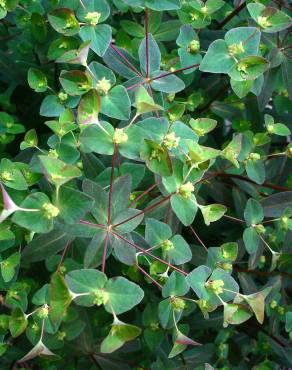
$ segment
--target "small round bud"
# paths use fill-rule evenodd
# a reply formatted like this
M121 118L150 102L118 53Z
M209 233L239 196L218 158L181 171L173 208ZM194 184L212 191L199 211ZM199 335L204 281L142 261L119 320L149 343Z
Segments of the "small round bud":
M199 41L194 39L195 40L193 40L189 43L188 50L189 52L193 54L193 53L197 53L200 49L200 43Z
M264 234L266 230L264 226L261 224L257 224L259 225L255 225L255 230L256 230L258 234Z
M107 95L111 87L111 82L104 77L102 79L97 81L96 86L96 88L99 94L106 95Z
M183 299L175 297L172 297L171 300L171 304L173 308L174 311L179 311L184 309L186 305L185 301Z
M268 21L268 17L262 16L260 16L257 18L257 22L262 28L266 28L271 26L272 24Z
M109 299L109 294L105 291L101 289L99 289L93 292L94 297L94 301L92 302L98 306L102 305L107 303Z
M190 199L193 191L194 191L194 187L192 183L191 182L187 182L187 183L180 186L178 190L178 192L182 197L186 199Z
M161 246L164 251L168 251L174 248L173 244L170 240L166 240L162 242L161 245Z
M242 40L239 44L233 44L228 47L229 53L232 57L233 56L244 53L245 49L244 48Z
M68 95L67 94L63 92L59 92L58 97L61 102L65 102L68 98Z
M261 158L260 154L256 153L250 153L248 157L248 161L249 160L255 161L260 159Z
M179 143L179 138L175 136L175 133L173 132L171 132L164 137L163 141L163 145L169 150L174 149L172 148L177 148Z
M44 203L42 207L42 209L44 213L46 218L51 219L57 217L60 211L59 210L59 209L52 204L50 203Z
M97 12L88 12L86 16L85 17L86 21L91 25L93 26L97 25L101 16L101 13Z
M215 294L218 295L223 293L223 291L224 281L220 279L221 280L209 280L205 283L205 287L210 290Z
M122 129L116 128L114 134L113 140L115 144L120 144L124 143L128 141L128 136L124 131L124 129Z

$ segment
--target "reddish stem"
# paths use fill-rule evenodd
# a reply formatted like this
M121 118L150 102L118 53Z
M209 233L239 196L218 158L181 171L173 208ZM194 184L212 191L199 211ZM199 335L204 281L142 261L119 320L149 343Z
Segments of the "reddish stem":
M154 279L141 267L137 264L136 263L136 267L148 278L156 285L159 286L157 287L161 289L163 288L162 285L161 285Z
M133 204L137 203L142 197L146 195L152 190L159 184L157 181L156 183L152 185L147 189L143 192L136 198L130 203L129 208L131 208Z
M149 78L149 45L148 28L149 23L148 14L148 8L145 8L145 28L146 46L146 77Z
M112 44L110 44L111 49L117 54L121 57L128 67L136 74L141 77L142 77L142 75L123 54Z
M109 232L107 232L105 240L104 249L103 247L102 262L102 270L103 274L105 272L106 262L106 257L108 244L109 238Z
M113 180L114 176L115 162L117 154L117 146L118 145L114 144L114 151L112 159L111 170L110 183L109 196L108 213L108 227L111 223L111 214L112 198Z
M190 224L190 228L193 233L199 242L203 247L206 251L207 253L208 251L208 249L204 243L200 238L199 236L191 225Z
M97 222L97 224L84 220L80 219L79 222L81 224L83 224L93 227L106 229L106 225L98 224Z
M243 9L245 8L246 4L245 0L243 0L243 2L237 7L221 22L220 22L216 28L219 29L223 28L227 23Z
M162 259L156 256L144 249L140 247L134 243L128 240L121 235L113 231L111 231L113 235L114 235L122 240L132 246L136 249L140 251L141 253L146 254L150 257L154 259L155 259L161 263L186 276L188 275L188 273L182 270Z
M219 176L217 177L230 178L235 178L260 186L264 187L269 188L280 191L292 191L289 188L265 182L264 183L260 185L256 183L252 180L244 176L240 175L223 173L216 173L214 177Z
M178 73L192 68L198 67L201 64L196 64L186 67L178 69L174 71L169 72L158 76L156 77L151 78L150 82L160 79L164 77Z
M120 222L120 223L113 225L113 227L117 227L124 224L133 219L140 216L142 214L143 214L148 211L158 206L168 200L169 200L172 194L171 194L166 197L155 203L147 207L143 210L137 214L133 216L132 216L125 220Z

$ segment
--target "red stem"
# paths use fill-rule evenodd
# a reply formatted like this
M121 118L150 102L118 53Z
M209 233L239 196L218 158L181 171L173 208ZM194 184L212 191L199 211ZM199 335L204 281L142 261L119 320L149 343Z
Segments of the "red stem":
M208 252L208 249L204 243L200 238L199 236L191 225L190 224L190 228L193 233L197 239L206 251Z
M264 182L264 183L260 185L256 183L252 180L244 176L240 175L223 173L216 173L214 177L219 176L217 177L230 178L235 178L260 186L264 187L269 188L280 191L292 191L289 188L281 186L274 184Z
M149 23L148 14L148 8L145 8L145 28L146 46L146 77L149 78L149 45L148 28Z
M147 189L143 192L136 198L130 203L129 208L131 208L133 204L138 202L142 197L146 195L158 185L159 184L158 182L152 185Z
M106 229L106 225L92 223L88 221L81 219L79 221L80 224L84 224L90 226L98 228L101 228Z
M143 214L148 211L163 203L168 200L169 200L172 194L171 194L166 197L155 203L147 207L143 210L137 214L133 216L132 216L125 220L120 222L120 223L113 225L113 227L117 227L128 222L129 221L135 218L141 216L139 215Z
M116 47L112 44L110 44L111 49L114 51L115 51L115 53L119 55L127 65L134 73L141 77L143 77L142 75L132 64Z
M109 196L108 213L108 227L111 223L111 212L112 200L112 196L113 182L114 174L115 162L117 154L117 146L118 145L114 144L114 151L112 159L111 169L110 184Z
M166 73L156 77L150 78L152 79L148 82L150 82L160 79L164 77L166 77L170 75L178 73L192 68L198 67L201 64L195 64L190 66L182 68L181 68L171 72Z
M216 28L219 29L223 28L231 19L235 16L244 8L245 8L246 4L245 0L243 0L243 2L237 7L221 22L220 22Z
M104 249L103 247L102 262L102 272L105 273L106 261L106 257L108 244L109 238L109 232L107 232L105 240Z
M154 279L141 267L137 264L136 263L136 267L147 277L156 285L161 289L163 288L162 285L161 285Z
M167 266L186 276L188 275L188 273L182 270L162 259L156 256L144 249L140 247L134 243L128 240L121 235L113 231L111 231L113 235L114 235L122 240L135 248L141 252L146 254L154 259Z

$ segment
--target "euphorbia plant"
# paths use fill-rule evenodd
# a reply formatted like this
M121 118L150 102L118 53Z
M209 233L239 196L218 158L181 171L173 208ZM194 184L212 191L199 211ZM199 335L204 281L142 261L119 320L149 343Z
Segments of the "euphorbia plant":
M16 123L18 116L26 123L31 113L22 116L18 92L22 88L34 98L42 94L39 112L44 119L28 127L17 155L11 147L3 145L3 157L0 164L1 198L0 229L1 303L4 311L0 316L1 368L84 369L122 369L269 368L287 368L291 362L290 340L292 320L289 303L291 272L292 195L290 174L292 150L290 143L289 82L289 34L291 23L287 4L280 2L240 3L234 5L220 0L194 1L166 0L18 1L0 0L1 34L4 41L0 51L3 58L23 58L23 63L15 64L19 75L27 75L27 87L9 71L0 81L5 103L0 102L2 109L8 112L0 114L1 143L9 144L25 127ZM14 89L17 111L11 109ZM15 47L22 42L23 49Z

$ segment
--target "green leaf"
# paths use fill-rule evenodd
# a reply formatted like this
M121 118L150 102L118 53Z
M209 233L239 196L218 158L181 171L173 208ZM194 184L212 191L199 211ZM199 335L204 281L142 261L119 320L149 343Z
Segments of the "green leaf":
M26 315L25 315L21 309L22 308L15 308L12 312L12 313L9 319L9 329L13 338L15 338L22 334L26 329L28 323Z
M193 221L195 217L197 212L197 208L196 201L194 195L192 195L190 199L186 199L182 197L182 196L178 194L175 194L171 196L171 201L170 199L172 209L180 221L186 226L190 225Z
M100 349L102 353L111 353L122 347L125 343L134 339L141 334L141 329L138 327L133 325L127 324L115 318L110 331L107 337L102 341Z
M201 211L206 225L210 225L211 222L214 222L218 220L223 217L227 210L226 206L219 204L210 204L212 205L205 206L201 206L199 207Z
M148 55L146 55L147 51L146 50L146 37L143 39L140 45L139 50L139 57L141 70L144 74L146 77L147 71L147 59L148 61L148 65L149 71L148 69L149 76L153 74L155 72L160 70L161 58L161 54L158 45L153 36L151 33L148 33Z
M57 356L52 352L43 344L42 340L39 340L36 345L32 348L32 350L27 353L27 354L17 361L17 362L22 363L30 360L41 355L42 356L50 356L48 357Z
M50 297L50 309L49 314L52 321L57 321L63 318L66 313L68 308L71 303L72 299L72 295L70 293L66 284L63 276L59 272L55 272L51 279L49 291Z
M153 172L162 176L170 176L172 172L172 165L168 150L155 142L149 140L145 140L142 147L140 154L142 160L145 160L147 167Z
M68 95L75 96L82 95L86 93L90 90L92 86L92 82L90 76L83 72L78 70L72 70L70 71L62 71L59 79L62 86L65 91Z
M100 265L102 261L102 256L105 239L106 235L106 231L102 229L96 231L96 233L87 247L84 256L84 267L87 268L94 268Z
M187 294L189 290L189 286L184 276L179 273L175 271L173 271L167 280L162 290L162 295L164 298L172 296L183 296Z
M158 2L154 0L146 0L145 2L145 6L150 8L151 9L159 11L168 10L176 10L180 8L181 4L180 5L180 0L162 0Z
M80 143L80 148L83 152L88 153L93 152L101 154L112 155L114 151L114 144L113 140L114 134L114 129L109 123L105 122L101 122L98 124L94 124L84 128L81 133L79 137Z
M292 210L292 191L288 191L284 192L281 192L273 194L263 199L262 198L261 205L262 205L265 217L277 218L282 216L287 208L291 208Z
M29 148L36 147L38 143L37 133L36 133L35 129L30 129L32 130L27 131L25 135L24 140L20 145L20 149L23 150Z
M28 186L26 181L23 175L14 162L13 162L8 159L4 158L1 160L0 167L0 179L3 184L8 187L17 190L26 190Z
M165 76L165 72L157 72L153 74L152 78L154 78L150 83L152 88L157 91L168 93L176 93L182 91L185 87L184 81L175 75L174 74Z
M178 330L177 329L175 341L170 353L169 352L168 358L172 358L176 356L182 352L186 349L188 345L197 346L202 344L199 343L194 341L188 337Z
M103 304L107 298L101 294L105 291L107 293L108 289L106 287L103 291L107 281L107 278L105 274L97 270L91 269L83 269L81 270L74 270L69 272L65 277L65 281L68 287L73 294L73 298L75 303L82 306L89 307L95 304ZM100 301L96 301L99 299L100 297Z
M45 75L42 71L39 70L34 68L30 68L28 71L28 83L31 88L37 92L43 92L47 90L47 79Z
M265 180L265 167L263 162L261 159L257 160L251 159L253 160L248 160L246 166L246 171L249 178L254 181L258 184L261 185Z
M57 8L59 9L55 9L50 13L48 15L48 19L52 27L59 33L63 34L67 36L72 36L78 33L79 31L79 24L72 10L68 8Z
M234 325L238 325L248 320L252 315L251 311L245 306L239 304L229 303L224 305L224 321L223 326L226 327L230 324Z
M135 103L137 111L138 116L139 115L150 112L159 110L163 110L163 107L162 107L154 102L153 98L149 95L145 88L146 87L140 86L138 90L136 92L135 99Z
M248 226L250 226L261 223L263 221L264 217L263 209L260 203L254 199L250 198L247 203L244 212L244 217L246 222Z
M60 251L65 248L66 244L69 242L70 238L63 230L53 230L47 233L39 235L33 238L33 239L24 249L22 253L22 261L26 262L26 263L39 261L44 260L56 254Z
M84 22L89 22L91 18L88 18L88 15L93 12L98 12L99 14L98 19L98 23L104 22L109 16L110 14L110 8L106 0L83 0L83 3L78 4L79 6L77 9L77 18Z
M90 46L91 49L99 56L103 56L108 48L110 44L112 37L112 30L110 26L108 25L99 25L95 26L88 25L81 27L79 34L82 40L85 41L91 41Z
M251 3L246 6L252 18L260 25L263 32L272 33L278 32L287 28L291 25L291 18L287 14L280 10L273 7L266 7L260 3Z
M108 94L101 96L101 113L109 117L110 117L122 120L127 120L130 116L130 111L131 103L126 89L123 86L119 85L114 87L110 90Z
M258 292L248 295L240 295L236 298L236 302L239 303L243 300L245 300L253 311L254 312L257 319L260 324L263 324L264 319L265 305L265 300L268 295L271 291L273 287L268 287Z
M7 282L11 281L13 278L15 274L16 267L19 265L20 261L20 254L19 252L15 252L6 259L0 262L1 266L1 273L4 281Z
M98 117L101 107L101 103L100 98L97 93L95 89L92 89L84 95L82 97L79 104L78 109L77 119L78 123L82 125L85 124L92 124L97 123L99 122Z
M108 281L105 288L109 296L108 302L106 302L105 307L106 310L111 313L113 312L117 315L121 314L128 311L141 302L144 296L144 292L139 286L123 277L116 277L118 278L113 278Z
M260 238L258 234L255 229L256 228L250 227L249 227L245 229L243 235L243 239L245 246L245 247L249 254L252 254L256 253L257 250L260 242Z
M62 187L60 190L58 202L58 206L60 210L59 214L63 219L67 223L74 223L84 216L88 212L90 211L94 204L94 200L90 197L82 192L68 187Z
M236 135L228 145L226 146L222 152L222 156L224 157L232 163L235 167L239 168L238 156L239 156L241 150L242 144L242 136L240 135Z
M23 209L28 209L31 211L20 210L16 211L12 218L13 222L29 230L39 233L45 233L50 231L53 227L53 220L59 213L57 208L51 204L50 200L44 193L36 192L27 196L26 199L19 205Z
M72 49L67 51L59 57L56 61L56 63L81 64L80 65L87 67L87 59L90 46L90 41L88 41L81 44L78 49Z
M236 81L254 80L265 72L269 66L269 62L265 58L258 56L249 56L242 59L232 66L228 73L231 78Z
M41 155L39 158L41 163L50 182L54 184L55 186L59 187L69 181L77 177L80 177L82 173L78 168L72 165L66 163L57 158Z
M208 133L212 131L216 126L217 125L217 121L213 119L207 118L199 118L197 119L191 119L189 123L192 128L198 136L203 136Z
M227 43L223 40L219 39L211 43L201 63L199 68L201 72L222 73L228 73L235 64L233 57L229 55L229 51Z

